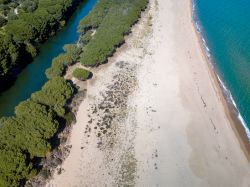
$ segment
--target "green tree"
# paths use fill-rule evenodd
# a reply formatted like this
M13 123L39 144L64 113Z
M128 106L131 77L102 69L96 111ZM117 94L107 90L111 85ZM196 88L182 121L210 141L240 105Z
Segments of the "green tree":
M59 125L58 121L56 119L57 117L53 110L48 107L41 104L35 102L30 99L27 100L22 102L15 108L15 113L17 117L22 118L22 120L31 125L30 129L31 128L39 132L39 136L45 139L48 139L52 137L56 132Z
M29 162L29 157L28 155L23 153L20 149L11 149L13 148L5 149L5 148L1 146L0 151L0 186L5 187L12 187L19 186L19 182L24 179L28 179L35 174L35 170L33 168L32 163Z
M20 46L14 41L12 39L9 35L4 36L0 35L0 44L1 42L0 49L0 77L3 76L5 76L10 70L12 65L15 65L19 56L19 50Z
M41 91L34 93L31 97L33 101L43 104L52 108L57 114L57 115L62 116L65 114L65 110L64 107L66 103L66 101L72 97L73 95L73 90L71 86L61 77L55 77L47 82L43 87Z
M32 123L28 121L21 117L21 118L10 117L0 121L2 126L0 133L0 144L2 144L9 148L13 148L20 149L30 154L32 158L35 157L44 157L48 151L52 150L51 149L50 143L45 139L43 139L38 130L34 128L33 127L36 125Z
M85 69L80 68L76 68L73 72L73 76L78 79L83 81L88 79L91 75L91 72Z
M7 22L7 20L1 16L0 17L0 27L4 26Z
M64 44L65 55L67 55L68 58L71 63L73 63L77 61L79 58L80 53L81 55L82 49L76 46L78 45L75 44L66 44L65 46Z
M9 22L6 26L6 32L11 35L13 36L14 40L21 42L34 40L36 36L36 32L32 26L26 22L20 19L16 19L18 20L13 20L9 21Z

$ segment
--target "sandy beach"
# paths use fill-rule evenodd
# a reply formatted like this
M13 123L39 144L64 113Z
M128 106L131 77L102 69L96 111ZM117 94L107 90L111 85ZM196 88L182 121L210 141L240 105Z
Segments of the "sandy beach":
M132 33L126 37L126 43L110 58L108 63L93 69L94 77L84 85L87 90L86 95L78 110L76 118L77 122L73 126L68 145L72 146L69 155L60 167L60 173L55 172L52 180L48 182L47 187L71 187L134 186L150 187L155 186L209 186L218 187L222 186L243 187L250 186L250 164L239 140L233 128L233 122L228 113L222 93L211 71L204 55L195 29L192 22L191 4L189 0L150 0L148 9L142 14L142 18L132 29Z

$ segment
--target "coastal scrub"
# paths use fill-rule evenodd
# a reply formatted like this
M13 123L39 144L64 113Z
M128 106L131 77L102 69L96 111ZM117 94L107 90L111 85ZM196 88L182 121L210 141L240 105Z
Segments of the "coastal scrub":
M83 81L88 79L91 75L91 72L85 69L79 68L78 68L74 70L73 75L74 77L78 79Z
M81 63L86 66L95 66L106 62L108 57L112 56L115 51L117 47L124 43L124 36L130 32L131 27L138 19L140 17L141 11L145 9L147 4L147 0L136 0L132 1L126 0L121 1L115 0L102 0L97 6L86 18L81 21L78 29L81 34L81 38L85 38L84 35L89 35L89 30L95 29L95 35L87 44L83 46L83 51L80 58Z

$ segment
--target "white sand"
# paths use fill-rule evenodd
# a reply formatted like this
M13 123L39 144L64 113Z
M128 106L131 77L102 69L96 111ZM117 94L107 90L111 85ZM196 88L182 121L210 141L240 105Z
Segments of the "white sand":
M73 146L70 154L61 167L65 170L62 174L56 174L47 186L69 187L74 186L141 186L145 187L158 186L219 186L250 186L250 165L240 146L239 142L231 126L222 101L220 92L210 73L191 20L190 0L151 0L150 5L150 11L145 13L142 19L133 29L133 34L127 38L126 43L107 64L95 70L93 79L87 83L87 96L80 106L77 116L77 122L73 127L69 143ZM106 133L98 137L97 133L101 131L97 124L107 123L104 116L111 115L113 119ZM151 29L151 23L149 14L153 16ZM118 102L109 101L112 97ZM109 107L109 112L103 112Z

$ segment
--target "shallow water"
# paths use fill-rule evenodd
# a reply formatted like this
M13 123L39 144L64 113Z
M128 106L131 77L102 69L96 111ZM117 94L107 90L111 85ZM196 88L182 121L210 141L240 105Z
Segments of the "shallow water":
M58 31L56 35L43 44L40 49L40 54L34 59L32 63L27 66L18 76L16 81L14 85L5 92L0 93L0 116L8 116L13 115L15 107L20 102L30 97L33 92L40 90L44 83L48 80L45 74L46 69L50 67L53 58L60 54L63 50L63 46L69 43L73 43L77 41L79 37L79 33L77 33L77 28L80 20L89 13L89 12L93 7L96 4L97 0L87 0L86 2L81 4L74 13L67 23L67 24L62 30Z
M231 102L236 105L241 115L239 118L242 117L248 129L250 129L250 1L248 0L206 0L194 0L196 17L202 33L205 39L214 63L219 75L224 83L226 88L228 89L227 93L229 98L233 99Z

